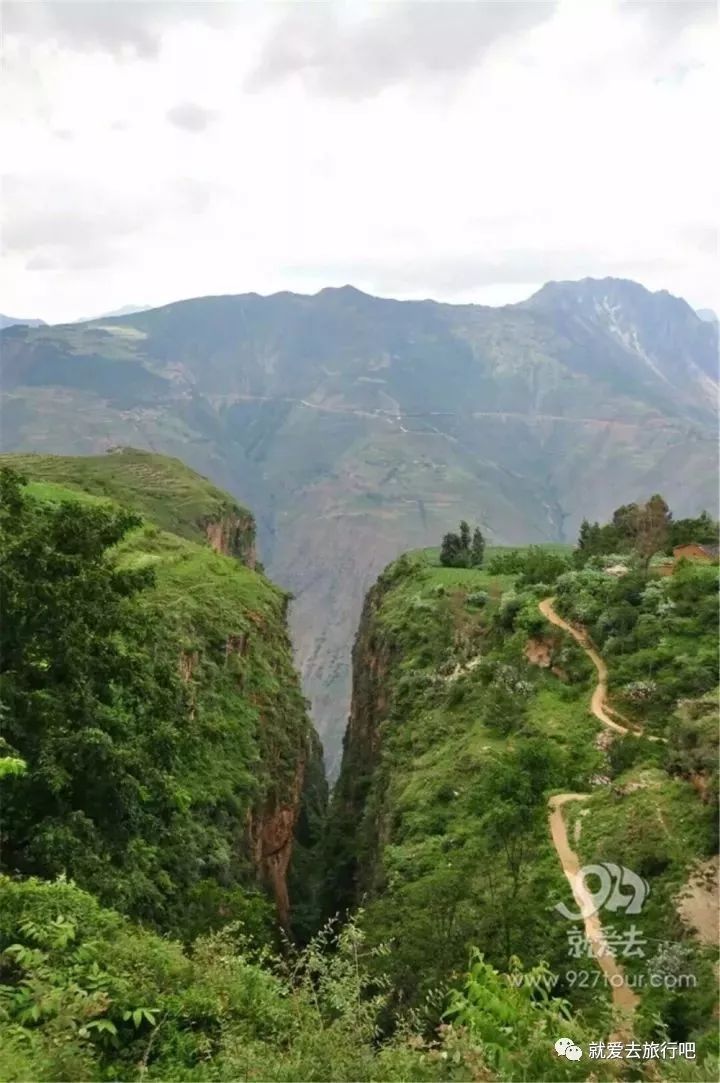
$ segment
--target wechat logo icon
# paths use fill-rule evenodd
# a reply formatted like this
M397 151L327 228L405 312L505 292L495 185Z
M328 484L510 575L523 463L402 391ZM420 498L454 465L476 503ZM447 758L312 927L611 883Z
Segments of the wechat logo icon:
M555 1050L558 1056L562 1056L571 1061L579 1061L582 1057L582 1050L579 1046L575 1045L571 1039L567 1038L560 1038L555 1043Z

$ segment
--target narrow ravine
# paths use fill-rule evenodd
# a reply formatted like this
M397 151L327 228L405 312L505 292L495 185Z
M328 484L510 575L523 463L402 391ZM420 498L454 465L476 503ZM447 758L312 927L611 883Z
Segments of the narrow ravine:
M570 793L552 796L549 801L549 824L552 840L564 873L569 882L578 908L583 915L585 931L594 958L604 974L611 989L613 1007L621 1011L629 1029L638 998L626 980L624 969L609 949L598 914L594 911L590 894L580 873L580 860L570 845L562 809L570 801L583 801L591 795ZM575 628L560 617L553 608L554 597L542 600L539 604L540 611L547 620L571 634L592 660L597 671L598 679L591 698L590 711L604 725L624 735L631 731L611 719L607 713L607 665L592 646L586 633ZM618 1033L623 1033L622 1025Z

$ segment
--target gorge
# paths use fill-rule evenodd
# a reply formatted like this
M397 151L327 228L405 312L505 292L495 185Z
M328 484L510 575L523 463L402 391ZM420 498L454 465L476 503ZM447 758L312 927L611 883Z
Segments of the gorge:
M366 591L384 565L407 548L431 544L463 513L478 520L492 543L572 540L583 517L601 518L620 502L661 490L680 515L716 507L715 402L717 383L717 325L702 321L684 301L625 280L588 280L549 284L526 302L499 308L385 300L347 288L323 290L312 297L290 294L199 298L129 315L55 327L10 327L2 332L3 384L2 442L6 450L87 455L125 444L177 456L252 508L257 517L260 557L275 580L294 594L290 617L296 656L332 777L337 774L350 690L350 649Z

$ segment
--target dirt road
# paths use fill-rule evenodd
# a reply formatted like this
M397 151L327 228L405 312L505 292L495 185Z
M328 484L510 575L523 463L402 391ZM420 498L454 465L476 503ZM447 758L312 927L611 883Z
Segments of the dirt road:
M632 1017L639 998L627 983L624 971L608 947L598 914L589 912L592 908L591 897L583 878L579 876L580 864L578 856L570 847L562 809L567 802L585 800L590 794L559 794L549 799L549 825L553 843L565 875L569 882L578 908L583 914L588 913L584 920L585 932L594 957L604 974L611 988L613 1006L621 1012L630 1033ZM563 620L553 609L553 597L539 602L539 608L544 617L573 636L592 660L597 672L598 680L592 695L590 707L591 713L606 726L622 734L628 734L629 729L612 720L607 713L607 668L604 661L591 644L586 634ZM626 1027L621 1025L619 1034L624 1034Z
M578 856L570 847L562 808L567 802L585 800L589 794L570 794L555 795L549 802L549 824L553 842L565 875L569 882L579 911L589 914L583 919L586 937L592 949L593 956L603 972L611 990L613 1006L621 1010L626 1018L631 1017L637 1004L638 999L632 988L627 984L623 968L618 962L607 944L597 912L590 913L593 907L592 898L583 879L579 874L580 864Z
M603 659L592 646L586 634L568 623L554 611L552 604L555 598L546 598L539 603L539 608L544 617L552 623L568 632L580 644L592 661L597 671L598 679L596 686L593 692L590 707L591 713L605 725L619 733L626 734L630 732L629 728L622 725L610 718L607 712L607 680L608 674L607 667Z

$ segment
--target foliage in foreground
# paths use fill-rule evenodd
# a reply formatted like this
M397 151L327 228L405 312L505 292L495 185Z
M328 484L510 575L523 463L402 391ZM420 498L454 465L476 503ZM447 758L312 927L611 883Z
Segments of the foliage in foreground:
M255 948L237 924L197 941L190 950L138 928L69 883L14 882L0 877L0 1077L8 1083L24 1080L133 1079L214 1080L467 1080L535 1078L536 1067L553 1063L550 1039L555 1025L568 1020L567 1007L544 994L537 997L520 969L513 976L520 987L477 960L464 990L454 992L447 1015L462 1024L424 1033L418 1017L399 1023L392 1037L382 1036L377 1023L387 1002L387 983L366 971L367 950L357 924L326 928L299 954L288 949L283 958ZM563 1064L550 1079L583 1078ZM581 1024L574 1023L571 1034L582 1034Z
M474 950L468 975L445 997L444 1023L432 1029L421 1011L396 1020L392 1033L380 1029L388 1004L388 981L368 969L369 953L359 926L353 921L341 929L331 922L300 953L288 948L282 956L257 948L238 923L198 940L188 949L140 928L69 883L16 882L0 876L0 1077L7 1083L89 1080L328 1081L456 1081L581 1080L587 1078L586 1065L556 1058L552 1047L559 1034L585 1046L611 1025L608 1015L590 1028L565 1002L550 995L553 977L542 962L527 972L515 958L509 975L502 975ZM709 1059L696 1066L663 1065L662 1079L706 1080L715 1077L716 1065ZM623 1065L618 1061L593 1065L595 1080L622 1078Z

